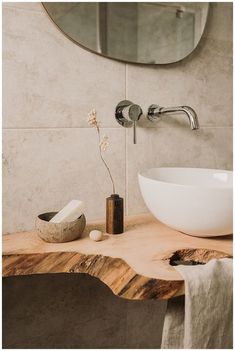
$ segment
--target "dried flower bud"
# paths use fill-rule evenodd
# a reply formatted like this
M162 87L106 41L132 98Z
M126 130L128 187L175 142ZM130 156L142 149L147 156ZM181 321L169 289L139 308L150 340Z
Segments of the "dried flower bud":
M104 135L99 145L102 151L106 151L107 147L109 146L108 137L105 135Z
M97 120L97 116L96 111L97 110L93 109L88 113L88 118L87 120L88 124L95 127L99 126L99 122Z

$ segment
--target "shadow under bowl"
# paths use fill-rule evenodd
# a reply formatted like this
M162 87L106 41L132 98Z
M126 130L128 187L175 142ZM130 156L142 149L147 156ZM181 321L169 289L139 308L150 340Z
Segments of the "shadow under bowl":
M38 234L40 238L47 242L56 243L60 243L72 241L79 238L82 234L85 228L86 223L86 219L84 213L80 217L73 221L69 222L56 223L48 222L59 212L50 212L44 213L39 215L36 220L35 226Z

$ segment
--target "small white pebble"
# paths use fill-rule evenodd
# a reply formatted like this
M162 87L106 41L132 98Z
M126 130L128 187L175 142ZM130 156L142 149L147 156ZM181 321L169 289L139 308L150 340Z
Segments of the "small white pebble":
M89 235L90 239L94 241L98 241L102 240L102 236L103 236L102 232L98 230L92 230Z

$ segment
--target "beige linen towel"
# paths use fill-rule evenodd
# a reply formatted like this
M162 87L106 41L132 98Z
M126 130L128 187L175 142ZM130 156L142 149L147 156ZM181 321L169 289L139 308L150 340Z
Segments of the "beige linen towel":
M205 265L185 266L183 265L175 267L185 280L185 297L180 297L169 300L163 328L162 344L161 348L166 349L182 349L186 348L191 349L232 349L233 345L232 338L232 309L233 295L232 290L233 266L232 259L214 259Z

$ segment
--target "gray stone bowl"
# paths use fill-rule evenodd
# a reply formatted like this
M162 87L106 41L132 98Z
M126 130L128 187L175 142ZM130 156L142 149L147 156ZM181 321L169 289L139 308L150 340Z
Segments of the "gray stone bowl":
M48 213L44 213L39 215L36 220L35 226L38 234L40 238L47 242L56 243L60 243L72 241L80 237L84 230L86 223L86 218L83 214L75 220L71 222L53 223L49 222L52 217L54 217L57 212L50 212Z

